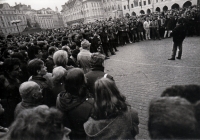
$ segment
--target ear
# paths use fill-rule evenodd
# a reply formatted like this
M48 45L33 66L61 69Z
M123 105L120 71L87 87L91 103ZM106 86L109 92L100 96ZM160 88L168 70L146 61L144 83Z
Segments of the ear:
M37 74L39 75L41 71L39 70L37 70Z

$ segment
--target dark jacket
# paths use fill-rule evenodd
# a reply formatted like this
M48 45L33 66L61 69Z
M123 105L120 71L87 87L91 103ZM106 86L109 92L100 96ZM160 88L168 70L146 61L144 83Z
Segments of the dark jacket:
M173 36L173 42L176 43L182 43L185 38L186 34L185 27L181 24L177 26L176 26L174 30L173 30L171 35Z
M91 114L91 111L93 107L94 100L91 98L81 98L70 94L65 92L61 92L58 96L57 98L56 107L63 112L64 116L64 126L65 126L71 129L72 131L70 134L70 139L86 139L86 135L83 126L83 124L87 121Z
M54 101L55 99L53 98L53 94L51 90L52 90L52 86L47 79L42 77L38 77L32 76L31 82L32 81L36 82L38 84L42 90L43 98L43 104L44 104L50 107L55 106L55 101Z
M92 139L99 140L99 139L106 140L126 139L135 139L135 137L139 132L139 127L138 129L139 121L138 114L136 110L135 110L130 107L128 107L127 111L123 112L123 114L117 116L117 117L110 119L100 120L96 120L90 117L86 123L84 124L84 128L88 139Z
M50 56L48 56L47 60L46 58L46 63L47 71L50 73L52 73L52 71L55 65L52 57Z
M91 96L94 97L94 85L97 79L101 79L99 78L105 77L103 76L107 73L104 73L104 67L96 67L91 69L93 70L85 74L85 76L87 80L87 87L89 90ZM106 77L112 80L113 80L113 77L109 75L106 76Z
M0 95L1 103L3 107L5 110L5 112L1 115L0 120L0 125L4 127L9 127L10 125L14 120L14 111L17 104L21 101L21 97L19 93L19 91L20 81L17 79L12 79L8 77L10 76L5 76L8 74L3 74L5 75L0 75Z

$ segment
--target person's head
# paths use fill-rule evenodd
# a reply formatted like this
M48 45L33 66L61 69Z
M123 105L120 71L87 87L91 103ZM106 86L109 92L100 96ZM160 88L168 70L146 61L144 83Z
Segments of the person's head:
M61 66L54 68L52 74L52 79L54 83L62 83L64 79L64 77L67 73L67 70Z
M17 58L9 58L5 59L5 60L3 64L3 66L6 76L9 76L13 78L17 78L20 74L21 71L20 66L20 60Z
M72 51L72 57L76 59L77 59L77 56L80 51L79 49L76 49Z
M162 97L154 99L153 99L150 104L149 111L149 115L148 128L150 135L151 139L190 139L194 138L196 134L196 130L197 122L195 116L194 108L193 105L183 98L177 97Z
M19 92L21 97L22 97L22 101L28 101L32 103L36 103L40 102L42 98L43 98L41 89L39 85L35 82L31 81L27 81L27 82L22 83L19 88Z
M53 55L58 49L55 47L49 47L48 49L48 53L49 55Z
M91 60L90 61L91 65L93 68L96 67L104 67L104 63L105 57L103 54L97 53L93 53L91 56Z
M98 118L96 119L105 119L110 117L114 117L111 115L118 115L118 113L120 113L126 110L127 110L127 105L125 101L127 101L126 100L125 96L121 94L116 85L115 82L107 78L100 78L102 79L98 79L95 83L95 94L94 98L95 102L94 105L96 114L94 115Z
M26 140L66 140L66 136L70 133L69 129L63 127L62 122L62 113L58 110L54 108L50 108L50 109L46 106L42 105L44 106L40 106L30 109L23 110L17 117L9 129L10 129L8 133L7 134L7 138L10 140L17 140L21 139Z
M85 94L82 90L85 85L86 82L83 70L79 68L74 68L70 69L67 73L67 75L65 75L65 81L64 79L65 88L66 92L70 92L68 93L78 96L82 96L80 97L86 96Z
M60 51L56 51L53 56L53 60L56 66L61 66L65 68L68 62L68 53L67 52L63 50L58 50Z
M81 46L84 50L85 49L89 50L90 48L91 42L90 44L88 40L84 40L81 42Z
M38 59L34 59L30 61L29 60L28 67L28 71L30 75L35 76L43 76L47 73L47 69L45 65L44 67L44 62L42 60Z
M71 50L69 46L63 46L62 49L63 50L67 52L68 53L68 57L71 56Z
M193 103L197 103L195 102L200 101L200 86L198 85L172 85L174 86L165 89L161 95L161 97L171 96L172 97L178 96L184 98L190 102Z

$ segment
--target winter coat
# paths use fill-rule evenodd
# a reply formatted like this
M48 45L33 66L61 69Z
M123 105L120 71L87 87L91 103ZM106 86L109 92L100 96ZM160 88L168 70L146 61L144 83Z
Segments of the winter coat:
M97 140L100 139L105 140L109 140L114 139L112 140L121 139L135 139L135 137L139 132L139 127L138 129L139 121L138 114L136 110L135 110L130 107L128 107L127 111L123 112L123 114L117 116L117 117L110 119L100 120L96 120L90 117L86 123L84 124L84 128L88 139L93 139Z
M173 42L178 43L182 43L185 38L186 34L185 27L184 26L180 24L181 25L176 26L174 30L173 30L171 35L173 36Z
M107 73L104 73L104 67L96 67L91 69L93 70L85 74L85 76L87 80L87 86L92 97L94 97L94 85L97 79L99 79L103 77L105 77L103 76ZM113 77L109 75L106 76L106 77L112 80L113 80Z
M39 85L42 90L43 100L43 104L44 104L50 107L55 106L55 101L54 101L55 99L53 98L52 89L52 83L49 83L51 82L46 79L48 78L40 77L32 76L32 79L31 77L30 81L34 81L35 82Z
M85 139L86 137L85 130L84 132L83 124L87 121L90 116L94 101L93 98L83 98L71 95L71 94L65 92L61 92L57 97L56 106L64 115L64 123L63 121L64 126L65 126L71 129L72 131L70 134L70 139Z

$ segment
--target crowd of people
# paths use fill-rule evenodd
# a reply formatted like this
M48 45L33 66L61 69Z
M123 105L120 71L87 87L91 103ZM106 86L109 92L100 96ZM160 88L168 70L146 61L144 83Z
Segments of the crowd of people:
M5 38L1 38L0 43L0 97L1 101L0 112L0 135L3 139L16 140L22 139L33 140L92 139L134 139L139 132L139 119L137 111L127 102L125 96L121 93L116 85L113 77L104 71L104 61L112 55L116 54L118 46L123 46L128 43L132 43L152 39L160 39L170 37L172 31L176 26L177 21L183 26L187 36L200 35L200 12L196 6L185 9L173 10L160 14L154 13L154 14L116 19L112 19L58 29L53 29L31 34L22 35L9 35ZM178 139L199 138L200 127L199 114L200 86L196 85L191 85L187 86L174 86L163 92L160 98L155 99L150 103L148 128L152 139L164 139L176 138ZM168 97L170 96L180 96L178 97Z

